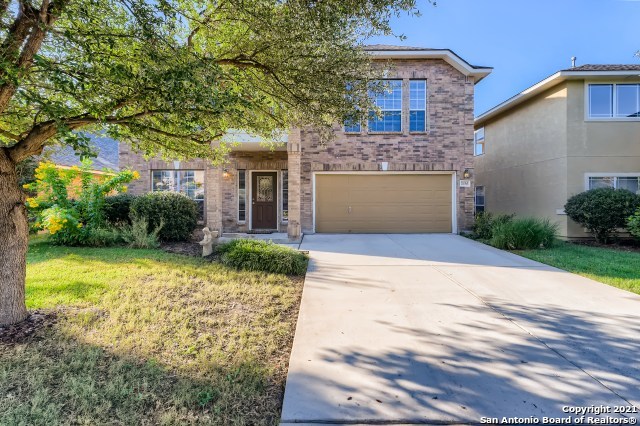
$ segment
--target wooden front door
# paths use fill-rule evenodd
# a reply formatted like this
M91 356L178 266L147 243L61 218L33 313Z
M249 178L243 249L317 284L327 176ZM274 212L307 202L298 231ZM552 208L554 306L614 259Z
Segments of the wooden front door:
M277 174L274 172L254 172L252 175L252 229L256 230L263 229L277 229Z

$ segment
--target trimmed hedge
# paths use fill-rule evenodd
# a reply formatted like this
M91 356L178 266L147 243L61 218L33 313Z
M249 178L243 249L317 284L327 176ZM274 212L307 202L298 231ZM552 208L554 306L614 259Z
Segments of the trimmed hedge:
M308 263L308 256L296 250L269 242L263 240L245 239L238 239L220 245L217 249L219 254L221 254L221 263L234 268L255 271L259 271L292 275L305 275Z
M627 224L627 220L640 206L640 197L628 190L607 188L599 188L586 191L573 196L567 201L564 208L568 217L588 229L598 242L606 243L615 235L618 228L624 228Z
M158 237L161 241L188 241L191 237L194 230L197 224L197 203L181 193L167 192L152 192L135 198L130 207L130 218L145 218L148 222L148 231L151 233L161 226Z
M528 218L518 218L496 225L493 229L490 244L498 249L516 250L537 249L542 247L547 248L553 246L556 240L557 232L557 224L553 223L548 219Z
M135 199L137 197L131 194L122 193L116 195L105 197L104 204L104 216L107 223L114 225L131 224L130 213L131 204Z

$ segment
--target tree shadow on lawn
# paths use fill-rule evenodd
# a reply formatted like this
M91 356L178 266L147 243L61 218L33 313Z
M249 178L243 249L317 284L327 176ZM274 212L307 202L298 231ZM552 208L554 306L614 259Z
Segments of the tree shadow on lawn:
M636 316L613 316L577 310L567 311L560 307L539 305L525 306L495 300L491 302L501 314L487 312L487 306L458 304L450 306L461 312L461 316L453 316L448 323L425 327L409 327L388 322L379 322L375 327L387 327L401 335L410 337L411 344L362 348L348 346L319 348L323 362L314 369L289 375L283 420L379 421L411 422L415 423L462 422L479 423L482 417L567 417L562 406L586 406L595 405L640 407L640 366L636 358L640 349L640 318ZM639 413L624 415L639 418Z
M284 385L284 372L272 373L267 366L251 360L227 366L219 364L213 357L197 374L178 371L163 365L161 361L118 355L104 347L83 343L55 326L49 330L41 330L28 343L8 346L0 344L0 424L56 425L61 424L124 424L128 425L151 424L271 425L277 424Z

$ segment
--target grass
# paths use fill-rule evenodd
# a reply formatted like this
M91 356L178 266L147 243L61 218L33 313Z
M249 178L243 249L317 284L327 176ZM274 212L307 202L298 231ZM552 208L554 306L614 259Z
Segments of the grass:
M530 259L569 271L609 285L640 294L640 253L634 252L628 252L606 248L584 246L560 241L554 248L520 251L515 252Z
M151 250L137 250L125 248L77 248L55 247L37 239L32 242L28 256L27 301L29 308L58 312L58 321L49 329L40 331L31 342L0 348L0 424L31 425L83 424L212 424L216 425L277 424L303 281L282 275L240 271L198 259Z

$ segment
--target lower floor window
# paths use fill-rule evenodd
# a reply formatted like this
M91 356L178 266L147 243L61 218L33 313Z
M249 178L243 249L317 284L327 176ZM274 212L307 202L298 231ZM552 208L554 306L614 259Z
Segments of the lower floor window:
M482 212L484 212L485 208L485 195L484 186L476 186L475 191L475 212L476 214Z
M282 178L282 221L288 221L288 171L283 169L281 174Z
M636 194L640 194L640 173L636 176L590 176L588 179L588 189L604 188L625 189L630 191Z
M182 193L196 202L198 207L198 219L201 223L204 219L204 170L152 170L152 191L166 191Z
M238 170L238 222L246 222L246 170Z

